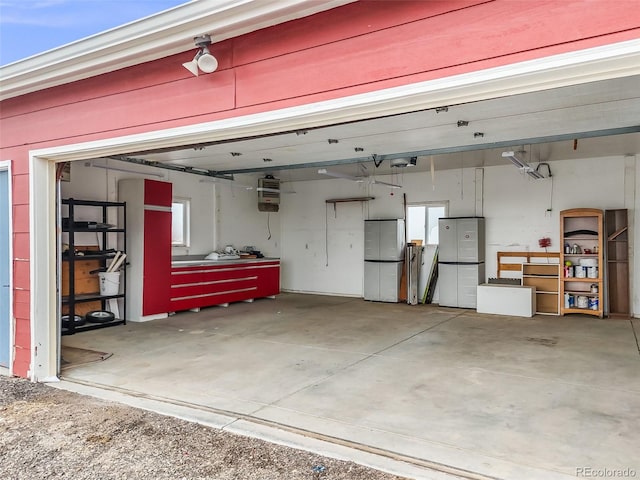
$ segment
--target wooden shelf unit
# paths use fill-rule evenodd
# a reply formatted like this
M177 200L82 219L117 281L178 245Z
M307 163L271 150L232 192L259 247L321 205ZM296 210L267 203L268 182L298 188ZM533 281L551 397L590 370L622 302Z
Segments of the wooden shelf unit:
M627 209L605 210L605 229L607 237L606 250L607 305L607 312L608 316L629 317L630 313L629 270L628 218Z
M540 262L546 261L548 263L557 261L552 259L560 259L560 252L541 252L519 251L497 251L497 278L503 278L503 272L522 272L522 267L524 263L531 263L537 261L531 259L540 259ZM516 259L512 261L506 261L506 259Z
M586 249L591 250L591 254L579 253L566 253L563 247L560 256L560 263L563 267L568 260L574 265L580 265L580 259L587 258L597 260L597 277L579 278L573 277L567 277L563 268L560 278L560 311L561 315L577 313L603 317L604 313L604 304L603 299L605 267L604 260L604 212L598 209L582 208L564 210L560 212L560 232L562 245L569 244L570 248L577 244L582 253ZM587 308L578 308L578 296L587 297L588 303ZM567 305L565 295L571 295L574 299L572 306ZM597 286L597 292L591 292L591 285Z
M99 279L97 275L90 272L98 270L102 267L100 259L88 259L86 255L82 259L73 261L74 269L74 290L76 299L84 294L88 294L95 295L99 293ZM63 255L61 274L61 294L63 299L69 295L69 261ZM100 301L97 300L92 302L81 303L75 304L75 315L84 315L91 311L100 310L102 306ZM61 312L65 315L69 314L69 309L67 304L63 302L61 306ZM92 247L83 247L98 250L97 246Z
M522 286L536 286L536 314L555 315L560 315L560 263L524 263L522 266Z

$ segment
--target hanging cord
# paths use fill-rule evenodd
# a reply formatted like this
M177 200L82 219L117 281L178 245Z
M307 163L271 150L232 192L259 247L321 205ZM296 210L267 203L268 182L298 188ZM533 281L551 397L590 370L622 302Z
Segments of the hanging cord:
M270 212L267 212L267 220L268 236L267 240L270 240L272 237L270 229Z
M328 245L328 205L329 204L325 203L325 252L326 262L325 266L329 267L328 266L329 262ZM335 208L335 203L334 206Z
M461 200L464 200L464 153L460 151L460 188Z
M535 170L542 175L540 171L541 166L542 167L546 167L548 171L547 179L548 178L552 179L551 180L551 187L550 192L549 207L546 212L552 212L553 202L553 196L554 182L549 163L543 162L538 164Z
M64 162L56 164L56 182L60 181L64 173L65 167L66 167L68 162Z

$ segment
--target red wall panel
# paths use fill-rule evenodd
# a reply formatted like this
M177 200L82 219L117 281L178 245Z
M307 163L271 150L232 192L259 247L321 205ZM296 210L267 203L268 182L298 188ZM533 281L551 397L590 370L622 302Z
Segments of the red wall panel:
M178 118L190 118L192 122L198 122L197 117L208 112L232 110L234 106L233 79L234 72L227 70L208 76L194 77L153 87L126 91L116 95L100 96L81 102L71 103L47 110L42 110L8 118L2 122L1 142L10 141L12 145L46 141L46 142L67 143L76 137L89 133L102 132L104 137L114 135L112 130L117 129L123 130L137 126L147 126L146 130L155 130L158 124L167 120ZM56 118L64 118L66 121L52 121L52 115ZM23 128L25 124L29 125L28 129ZM38 138L33 138L36 131Z
M543 46L564 44L609 33L612 29L621 30L637 27L640 16L640 6L636 18L620 18L619 13L604 2L591 3L589 22L575 22L579 13L560 2L493 2L477 6L371 33L276 57L237 68L237 106L253 105L264 102L267 94L270 101L307 95L318 92L339 90L345 86L363 84L436 70L441 72L438 77L447 76L446 69L467 64L465 71L477 70L472 64L486 59L504 57L500 64L512 63L507 56L528 51L527 59L539 57L536 50Z
M425 0L407 1L395 0L391 3L377 0L366 0L345 5L336 10L326 11L305 19L289 22L284 25L277 25L245 35L234 40L234 65L238 66L292 53L365 35L397 26L483 3L488 0L449 0L445 1Z
M29 205L14 205L13 210L13 231L16 233L29 233Z
M29 330L20 329L16 331L15 338L15 344L20 345L24 347L29 348L30 344L30 334ZM15 308L14 312L18 312L22 310L21 304L17 304ZM28 316L28 303L26 306L26 319ZM25 317L22 313L19 318L25 318Z
M33 93L25 96L8 99L2 103L2 116L6 118L27 113L33 111L53 108L57 106L82 102L100 97L107 97L129 91L143 90L194 78L192 74L182 67L182 63L189 61L193 58L195 50L164 58L163 60L149 62L115 71L108 74L109 81L105 81L106 74L55 87L55 95L48 89ZM231 68L231 40L211 45L210 52L218 58L219 66L217 72Z
M13 265L13 282L14 288L21 288L26 290L30 290L30 277L29 262L20 260L14 260Z
M29 204L29 176L26 174L15 174L15 171L12 180L12 189L13 201L14 205L23 204ZM13 162L14 165L21 163L22 162ZM28 162L24 162L25 164Z
M30 366L30 362L31 352L29 347L20 348L16 346L15 353L13 368L14 374L21 377L27 377Z
M14 296L14 302L20 302L28 304L30 301L30 296L28 291L24 290L14 290L13 294Z
M23 302L19 302L15 301L14 304L14 316L21 318L30 318L30 304ZM28 346L29 342L22 342L22 343L18 341L18 334L21 332L16 332L16 343Z
M21 233L14 233L13 238L13 255L15 259L29 260L30 256L30 237L28 231Z
M14 374L26 378L30 367L31 358L30 337L30 322L29 317L24 317L26 318L16 316L16 339L14 351L14 362L13 364Z

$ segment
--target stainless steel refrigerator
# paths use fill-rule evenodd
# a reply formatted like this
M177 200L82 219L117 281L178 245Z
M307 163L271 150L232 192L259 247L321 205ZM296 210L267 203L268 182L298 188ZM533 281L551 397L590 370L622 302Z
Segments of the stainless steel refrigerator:
M400 285L404 263L404 251L405 243L404 220L400 219L388 219L384 220L365 220L364 283L364 299L373 301L398 302Z
M477 285L485 282L485 226L483 217L459 217L455 218L443 218L439 220L439 244L438 269L439 305L453 307L476 308L477 302L476 297Z

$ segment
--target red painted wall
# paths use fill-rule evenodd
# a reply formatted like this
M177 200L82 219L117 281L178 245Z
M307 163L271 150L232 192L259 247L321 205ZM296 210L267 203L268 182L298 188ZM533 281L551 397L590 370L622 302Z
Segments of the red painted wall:
M186 125L298 105L463 73L640 37L640 1L620 0L614 3L594 0L558 1L465 0L435 1L363 1L259 31L213 45L211 51L219 59L219 71L193 78L180 64L192 59L193 51L4 101L0 106L0 158L14 160L14 246L16 334L16 374L26 375L29 356L29 281L27 241L29 224L25 219L28 203L28 151L35 148L87 141Z

